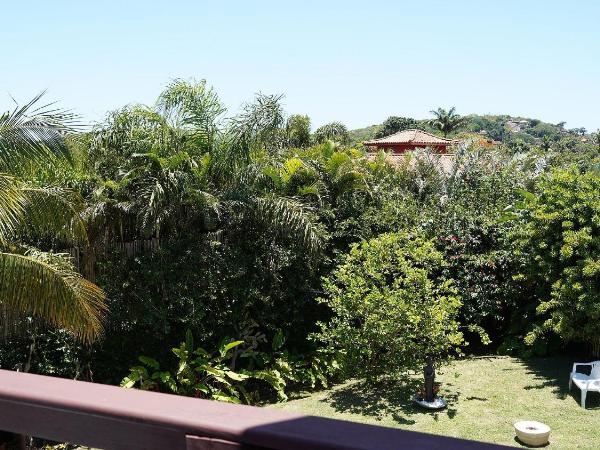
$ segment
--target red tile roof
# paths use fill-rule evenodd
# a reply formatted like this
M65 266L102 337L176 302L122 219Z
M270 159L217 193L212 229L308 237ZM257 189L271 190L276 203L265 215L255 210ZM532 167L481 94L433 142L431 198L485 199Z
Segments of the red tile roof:
M369 146L374 145L397 144L433 145L453 145L459 142L451 139L442 138L422 130L414 129L409 129L407 130L401 131L388 136L363 142L364 145Z

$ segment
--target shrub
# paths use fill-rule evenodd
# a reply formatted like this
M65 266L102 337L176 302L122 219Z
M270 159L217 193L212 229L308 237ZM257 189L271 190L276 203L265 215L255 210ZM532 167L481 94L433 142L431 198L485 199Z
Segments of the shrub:
M159 361L151 357L141 356L137 359L142 363L131 368L129 374L121 382L121 386L128 388L137 387L143 390L166 392L233 403L256 403L268 397L264 387L269 386L277 395L278 400L283 401L288 400L285 390L289 383L314 389L318 385L328 387L327 379L334 376L338 370L337 362L323 351L318 351L311 355L291 355L283 347L286 339L280 329L274 338L269 353L256 350L259 341L264 341L264 335L258 335L242 340L223 339L216 351L209 351L195 346L192 334L188 329L186 335L186 340L171 350L177 357L176 368L162 369Z
M325 296L320 300L331 308L333 316L329 324L322 324L318 339L324 341L330 349L340 351L342 365L348 375L364 376L371 380L380 375L398 375L421 366L426 355L430 355L438 359L446 356L464 342L456 319L461 303L452 286L453 280L442 277L443 255L435 249L433 242L416 233L385 233L377 238L354 246L341 264L324 283Z
M600 355L600 176L594 173L581 174L574 170L560 170L542 178L537 187L537 195L524 192L524 201L521 210L522 227L516 236L516 242L525 262L520 278L529 283L537 300L537 313L544 320L526 338L527 343L532 343L549 331L555 332L566 341L584 342L591 345L595 354Z

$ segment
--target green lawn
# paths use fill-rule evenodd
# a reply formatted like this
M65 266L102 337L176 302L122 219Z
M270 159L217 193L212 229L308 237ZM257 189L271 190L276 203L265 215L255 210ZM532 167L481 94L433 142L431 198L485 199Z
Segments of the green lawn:
M438 372L437 381L443 382L441 392L449 404L447 409L437 413L425 412L413 406L410 400L412 389L395 383L389 383L370 388L360 381L352 381L336 386L331 389L301 396L286 403L273 406L302 413L431 433L492 442L519 447L519 443L514 440L513 422L525 419L541 421L549 425L552 431L549 449L600 449L600 393L588 393L586 411L579 406L579 391L575 386L570 394L568 388L568 376L573 362L565 358L541 358L529 360L496 356L472 358L455 362Z

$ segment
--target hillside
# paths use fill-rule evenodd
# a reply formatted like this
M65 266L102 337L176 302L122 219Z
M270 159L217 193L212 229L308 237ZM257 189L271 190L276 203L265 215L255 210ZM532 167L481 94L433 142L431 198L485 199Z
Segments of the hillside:
M481 115L473 114L466 116L467 121L466 126L458 132L473 132L481 134L495 141L508 142L519 140L532 144L538 142L546 137L554 142L562 136L566 134L584 137L587 132L584 128L564 129L564 123L553 124L530 118L506 115ZM372 139L380 128L382 124L379 124L349 131L351 143L358 144L365 140ZM427 120L418 120L419 127L427 131L436 132L428 125Z

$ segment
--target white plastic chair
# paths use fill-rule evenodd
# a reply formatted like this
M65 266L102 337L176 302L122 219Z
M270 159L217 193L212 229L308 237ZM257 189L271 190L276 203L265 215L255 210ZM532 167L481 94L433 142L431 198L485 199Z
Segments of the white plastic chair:
M589 363L574 363L573 366L569 381L569 390L571 390L573 382L581 390L581 405L585 410L585 403L588 390L589 391L593 391L600 392L600 361L594 361ZM576 371L578 366L591 366L590 376Z

